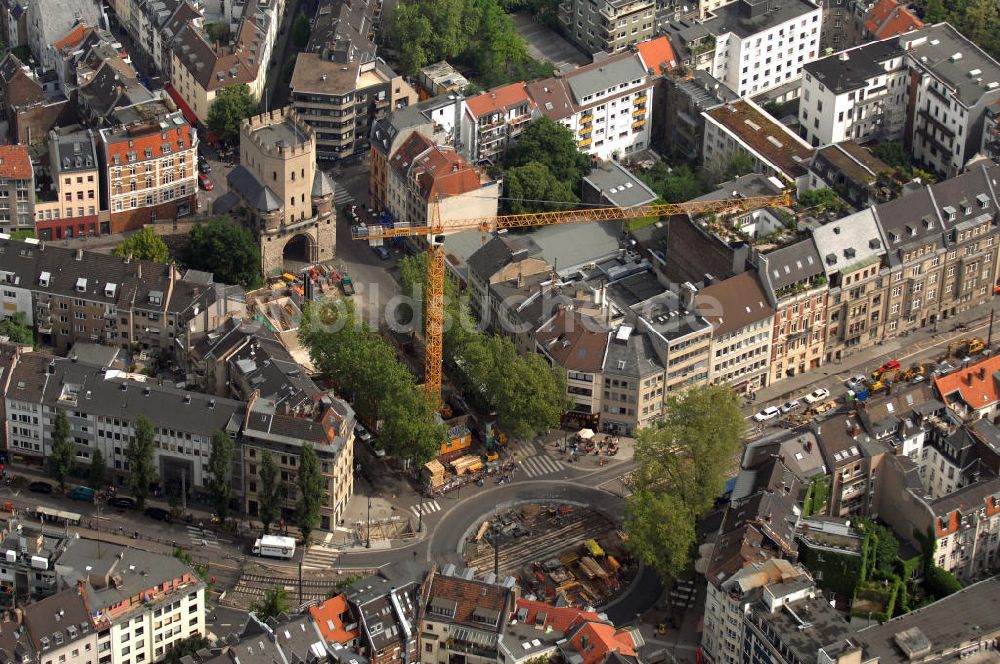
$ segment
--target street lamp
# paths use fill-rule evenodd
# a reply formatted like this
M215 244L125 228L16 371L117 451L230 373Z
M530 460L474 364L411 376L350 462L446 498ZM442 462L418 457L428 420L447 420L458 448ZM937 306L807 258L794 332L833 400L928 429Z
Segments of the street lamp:
M418 504L417 508L418 514L418 533L422 532L422 517L423 513L422 504Z
M370 549L371 545L371 497L369 494L367 504L367 527L366 548Z

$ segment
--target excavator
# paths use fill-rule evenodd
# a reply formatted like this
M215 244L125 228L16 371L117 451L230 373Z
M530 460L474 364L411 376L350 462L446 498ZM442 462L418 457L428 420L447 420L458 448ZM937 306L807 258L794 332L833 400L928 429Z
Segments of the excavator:
M973 337L955 341L948 346L948 355L967 356L982 351L985 347L985 342L981 339L977 337Z

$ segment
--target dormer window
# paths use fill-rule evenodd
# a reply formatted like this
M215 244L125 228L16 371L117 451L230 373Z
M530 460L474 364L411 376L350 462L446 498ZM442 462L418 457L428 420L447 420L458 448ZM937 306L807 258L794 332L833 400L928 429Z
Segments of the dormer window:
M954 207L950 206L945 206L942 210L945 214L948 220L949 221L953 221L956 219L957 211Z
M78 278L76 282L75 289L78 292L86 292L88 280L85 278Z
M979 204L981 209L985 209L989 207L989 197L985 194L979 194L976 198Z
M39 280L39 285L46 288L50 286L51 280L51 273L43 271L40 275Z

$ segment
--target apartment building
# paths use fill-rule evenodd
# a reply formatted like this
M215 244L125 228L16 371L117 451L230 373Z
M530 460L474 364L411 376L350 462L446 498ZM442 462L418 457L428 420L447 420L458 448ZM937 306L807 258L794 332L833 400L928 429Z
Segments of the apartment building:
M761 562L752 562L719 583L711 582L707 583L707 594L705 608L705 618L701 644L709 661L718 664L739 664L742 660L744 633L744 616L750 609L751 604L759 594L767 592L769 587L775 584L811 579L804 568L782 559L771 559Z
M520 134L537 113L535 104L528 93L526 83L518 82L505 85L479 94L466 99L462 129L463 152L474 164L482 161L499 162Z
M506 318L494 318L494 313L500 303L494 303L490 286L514 279L521 281L537 276L545 277L551 274L552 268L542 255L542 250L530 236L512 235L503 234L493 237L468 258L467 282L471 294L470 307L476 317L494 329L499 329Z
M295 112L316 132L316 154L318 159L327 160L344 159L367 151L374 123L392 110L403 108L417 101L417 95L410 85L379 58L362 59L349 52L333 51L328 59L317 53L299 53L291 81L291 104Z
M602 370L604 381L601 415L601 430L612 434L629 436L663 417L663 409L665 368L658 356L649 335L637 331L629 325L622 325L612 332L605 353Z
M72 662L82 664L97 664L99 660L97 632L93 627L85 593L80 588L71 588L24 606L23 624L39 662Z
M669 289L631 307L631 313L636 316L637 328L649 337L665 369L663 380L663 394L665 399L673 392L708 382L710 378L713 328L709 321L697 311L695 304L695 288L689 283L684 283L675 291ZM652 274L646 274L645 280L652 280Z
M12 53L8 53L0 63L0 114L7 122L7 136L11 143L30 145L42 143L50 130L59 126L67 126L77 122L76 106L57 90L57 80L53 71L39 76Z
M50 184L35 203L35 220L36 234L39 239L47 241L109 232L110 224L99 222L101 173L92 133L81 130L65 132L54 130L49 134L48 151Z
M197 207L197 152L199 141L197 132L180 111L171 112L160 100L142 106L123 110L119 115L120 124L99 130L98 158L101 170L102 191L101 196L102 208L110 212L109 232L118 233L137 229L158 219L174 219L191 214Z
M965 173L873 208L885 244L888 273L885 277L887 310L887 331L893 333L931 325L989 301L996 277L998 233L996 212L999 206L993 183L1000 174L1000 167L990 163L978 164Z
M771 305L756 273L747 271L722 281L702 288L696 295L696 312L712 325L711 360L709 380L715 383L727 383L737 390L749 393L768 384L775 310Z
M705 69L742 98L772 92L779 102L798 97L797 83L804 65L819 57L823 10L818 3L808 0L789 0L779 3L762 0L738 0L714 8L702 23L693 25L686 22L672 24L668 29L677 44L685 47L694 66Z
M421 582L409 578L387 579L370 577L348 587L345 592L351 612L355 618L360 633L357 652L373 664L393 664L401 661L412 662L421 661L418 647L420 640L418 629L421 610Z
M312 263L329 260L334 255L336 236L334 222L333 198L334 192L332 180L316 166L316 133L290 106L242 120L240 135L240 164L227 175L229 187L237 196L245 211L245 222L260 242L262 274L271 275L282 272L285 258L302 263Z
M277 398L266 398L253 395L246 406L247 412L243 427L243 444L240 451L245 485L243 510L252 517L259 513L260 467L263 452L268 451L279 468L280 478L287 488L281 506L281 517L289 521L294 518L298 497L295 483L304 444L311 445L316 452L325 482L326 502L320 509L320 529L329 530L341 522L349 499L353 493L354 462L353 455L355 412L346 402L329 394L294 407L290 402Z
M807 169L814 151L810 146L784 126L777 122L749 99L742 99L702 112L705 119L704 141L702 153L705 160L721 160L724 164L735 154L744 154L752 160L756 172L804 185L807 181Z
M32 239L23 242L0 236L0 281L3 285L2 297L6 310L24 312L27 323L34 326L44 344L52 346L58 352L65 352L77 341L94 341L129 349L138 348L155 355L173 356L179 343L193 343L199 336L217 328L227 317L245 315L246 307L242 288L215 283L211 274L188 270L183 275L173 266L50 246Z
M621 159L649 148L651 138L650 113L654 91L654 81L646 65L638 53L629 51L575 69L563 75L526 84L527 91L541 113L571 130L581 151L601 159Z
M737 100L738 96L723 83L714 78L706 71L698 69L692 72L691 77L668 77L664 78L666 99L665 116L661 123L664 133L663 142L657 148L666 152L671 152L691 160L701 160L706 124L703 113L723 104Z
M66 571L64 578L71 587L80 587L97 634L97 664L139 664L161 660L169 649L179 641L195 635L205 635L205 584L190 567L175 557L80 538L60 557L60 564Z
M869 39L878 40L889 39L922 28L926 25L905 5L900 4L897 0L877 0L865 16L863 23L865 34Z
M907 143L915 158L949 177L955 175L978 150L982 141L982 127L987 108L1000 100L1000 64L946 22L902 35L898 38L908 52L911 71L908 85L907 112Z
M0 232L7 233L20 230L33 231L35 188L34 171L26 144L0 146Z
M898 327L898 321L887 309L886 281L881 272L886 249L873 209L867 209L814 229L813 238L828 281L825 362L838 360L850 353L871 346L890 334L887 325Z
M491 664L497 661L499 637L504 631L508 616L513 609L515 596L512 589L496 582L490 583L457 575L451 566L447 571L432 571L424 583L421 594L421 604L419 608L422 658L431 661L449 661L459 657L469 664Z
M943 403L961 418L971 420L982 418L992 420L1000 411L1000 383L997 372L1000 371L1000 356L993 356L963 366L961 370L934 377L934 385Z
M770 383L817 368L823 363L826 337L827 280L819 254L811 238L757 256L758 275L771 304L775 308L770 363Z
M799 110L799 122L803 138L814 146L824 146L850 140L862 143L874 140L884 141L897 140L903 136L906 124L905 101L907 96L908 76L905 51L896 39L868 43L806 64Z
M0 606L7 611L47 597L60 590L59 575L56 566L64 552L74 543L75 537L63 532L56 531L32 520L24 522L15 517L6 522L0 532L5 561L0 570ZM10 460L17 461L17 452L8 452Z
M396 221L407 223L414 227L429 225L438 215L446 228L449 220L493 216L497 215L500 182L490 177L484 169L472 165L451 147L435 144L423 134L413 132L400 146L390 158L387 176L387 209Z
M559 4L558 16L567 35L582 50L591 54L602 52L610 54L622 51L653 36L656 30L656 16L657 4L655 0L605 0L595 3L584 0L567 0Z
M27 3L27 44L43 71L55 70L58 63L56 43L70 32L73 27L80 23L90 26L100 26L102 19L101 5L91 0L33 0Z
M995 162L1000 161L1000 102L987 108L986 114L984 118L983 135L980 149L980 153Z
M560 309L535 332L536 350L553 366L565 371L567 399L569 403L565 419L583 427L594 428L599 424L603 390L603 358L609 342L609 331L601 329L600 322L592 319L586 319L578 313L567 309Z
M147 417L155 427L154 462L160 482L170 489L207 487L210 475L207 467L213 433L221 430L234 438L238 435L244 415L243 402L180 390L141 379L136 375L40 354L25 354L15 365L5 397L8 441L25 459L41 464L49 457L52 433L56 413L61 410L68 415L78 463L88 466L95 450L100 450L113 480L119 486L124 486L129 469L126 451L139 417ZM237 475L234 484L241 486Z
M809 185L812 189L827 187L833 190L854 209L862 209L889 200L899 193L900 186L892 177L886 175L893 170L866 149L852 140L819 148L816 152L809 167Z

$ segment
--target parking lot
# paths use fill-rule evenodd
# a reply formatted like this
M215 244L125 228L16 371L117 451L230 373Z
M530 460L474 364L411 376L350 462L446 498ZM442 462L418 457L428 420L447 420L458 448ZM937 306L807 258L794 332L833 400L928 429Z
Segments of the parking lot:
M520 12L512 15L515 27L526 43L529 55L537 60L551 63L558 69L566 65L582 66L590 63L592 59L561 36L546 26L534 21L533 17L526 13Z

